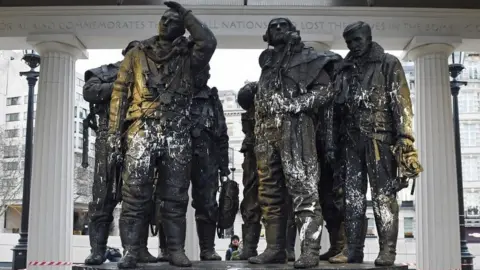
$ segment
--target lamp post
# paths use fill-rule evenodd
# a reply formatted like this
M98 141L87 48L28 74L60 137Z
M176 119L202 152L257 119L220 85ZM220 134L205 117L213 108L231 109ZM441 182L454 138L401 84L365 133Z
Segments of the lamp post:
M40 73L34 70L40 65L40 56L33 50L25 50L22 60L30 67L30 71L20 72L20 76L26 76L29 88L28 97L27 121L25 145L24 168L23 194L22 203L21 225L20 236L18 243L13 249L12 270L27 269L27 255L29 215L30 191L32 167L33 128L34 114L34 90L39 74Z
M235 178L235 173L234 175L236 168L235 169L234 156L235 152L234 148L230 147L229 146L229 150L231 157L230 164L231 162L231 169L230 167L232 174L232 179L234 182Z
M231 147L229 147L229 163L231 167L230 168L232 175L232 180L235 181L235 169L236 171L234 159L235 149ZM232 237L234 234L234 224L232 227L224 230L223 235L224 239L226 237Z
M457 78L461 73L464 68L463 63L465 56L465 52L454 52L452 55L452 64L449 65L449 71L452 78L450 82L451 93L453 98L453 112L455 145L457 180L457 185L458 195L460 232L461 256L461 260L462 270L473 270L473 260L474 256L469 252L466 239L465 224L465 214L464 207L463 186L462 163L460 136L460 127L458 103L458 96L461 86L467 85L467 82L463 81L458 81Z

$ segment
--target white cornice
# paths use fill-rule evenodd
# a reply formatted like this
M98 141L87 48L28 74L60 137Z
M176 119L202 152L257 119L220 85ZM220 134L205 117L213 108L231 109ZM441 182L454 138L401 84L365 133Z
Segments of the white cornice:
M411 8L361 7L315 7L307 6L303 7L293 6L187 6L196 13L194 14L203 15L270 15L274 16L278 15L303 16L347 16L392 17L413 17L426 18L430 17L445 18L465 17L476 18L480 18L480 10L460 9ZM160 15L166 10L164 6L160 5L156 6L143 6L84 6L52 7L3 7L0 13L0 17L21 16L48 16L107 15Z
M403 50L415 36L456 36L462 40L457 50L473 51L478 50L480 43L480 10L456 9L360 7L264 6L238 6L205 5L203 6L188 6L217 36L218 48L233 49L265 49L265 44L261 37L265 32L268 22L272 18L282 16L289 17L301 32L302 40L327 43L334 50L347 49L341 33L346 25L359 20L365 21L371 25L375 40L387 50ZM25 49L31 47L25 40L26 35L38 34L74 34L89 49L121 49L133 39L142 40L156 34L159 17L165 10L164 5L150 6L143 6L93 6L71 7L17 7L3 8L0 12L0 49Z

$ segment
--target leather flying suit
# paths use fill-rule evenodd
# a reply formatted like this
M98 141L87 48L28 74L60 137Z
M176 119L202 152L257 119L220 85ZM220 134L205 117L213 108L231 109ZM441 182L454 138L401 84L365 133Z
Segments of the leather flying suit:
M184 249L186 222L186 213L188 202L188 190L190 182L190 165L192 157L190 106L193 93L193 79L208 63L216 48L216 40L212 32L189 11L183 18L185 27L192 36L194 46L189 46L187 39L181 36L172 43L162 40L157 36L145 41L138 47L128 52L121 65L112 95L109 131L113 138L118 137L123 125L128 125L126 136L127 145L123 177L124 181L122 192L123 201L120 219L120 235L129 258L123 261L129 267L135 267L138 256L139 243L138 232L148 227L152 212L152 199L154 184L160 200L160 212L171 264L178 266L190 266L191 262L185 257ZM158 183L153 183L154 167L159 171Z
M219 186L219 171L221 176L226 176L229 174L228 163L228 143L229 139L222 105L216 88L210 88L206 85L197 90L193 98L191 109L191 113L193 122L192 135L193 155L191 179L192 183L192 206L195 210L195 217L201 253L199 257L203 260L221 260L221 257L215 253L214 245L216 228L216 223L218 219L218 212L217 193Z
M258 255L257 250L261 229L261 210L258 197L258 191L259 185L257 167L257 162L254 150L255 140L254 128L255 126L255 118L254 95L257 90L257 83L253 82L243 87L239 92L239 103L246 112L241 114L242 130L245 135L240 152L244 153L244 160L242 164L243 174L242 182L244 187L243 192L243 199L240 206L241 213L244 224L242 225L243 245L243 249L239 252L238 256L232 256L232 260L245 260ZM295 249L296 229L291 199L290 196L288 200L287 231L287 239L286 248L289 261L295 261Z
M396 57L384 52L383 48L373 41L370 50L360 59L356 59L349 53L345 59L345 63L337 79L336 86L342 90L335 102L342 110L341 135L341 144L344 150L341 157L345 162L345 182L343 186L345 194L345 227L347 239L349 263L363 260L364 219L366 207L367 178L370 183L374 213L379 239L380 253L375 263L379 265L392 265L395 259L398 230L398 206L396 194L399 189L398 183L396 178L397 166L391 147L404 140L413 141L412 128L412 111L409 89L401 63Z
M334 172L335 160L328 160L328 155L335 157L336 154L334 141L337 137L333 135L335 122L331 123L333 120L333 103L326 107L322 107L318 109L318 119L316 137L316 142L317 152L320 170L319 195L322 212L326 225L325 226L329 233L330 247L328 251L320 256L320 260L327 260L341 252L344 246L345 241L344 237L343 220L343 212L335 203L336 197L333 190L334 178ZM331 52L324 52L330 54L333 64L331 70L327 70L333 81L336 70L341 63L342 57Z
M107 142L108 134L108 120L109 104L112 92L112 89L121 61L114 64L104 65L100 67L86 71L84 76L85 82L83 89L83 96L85 100L91 104L94 109L94 113L98 116L98 128L96 133L95 148L95 159L94 176L92 188L92 200L89 204L89 235L91 250L91 255L85 260L85 264L96 265L102 264L105 260L105 255L110 227L113 220L113 212L118 202L113 196L112 189L115 180L109 178L107 161L109 152Z
M318 193L319 172L315 138L315 109L328 103L333 97L334 93L330 86L330 77L324 69L331 59L324 54L315 52L312 48L305 48L302 42L293 48L290 57L283 58L285 52L267 48L260 56L260 64L262 72L258 85L258 91L255 97L255 130L256 140L255 149L259 179L259 198L266 229L267 249L263 254L248 260L253 263L265 262L262 258L271 253L278 254L270 258L278 258L277 262L281 262L282 258L280 254L285 249L286 213L286 193L292 197L297 228L300 232L302 255L295 263L294 267L309 267L318 264L321 228L323 222Z

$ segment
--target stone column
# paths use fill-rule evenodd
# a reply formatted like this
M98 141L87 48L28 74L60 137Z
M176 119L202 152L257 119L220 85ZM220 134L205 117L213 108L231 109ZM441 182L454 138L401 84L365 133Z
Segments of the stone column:
M449 82L448 59L449 55L454 49L453 42L446 44L422 42L418 42L421 38L414 38L408 51L408 58L415 61L415 77L416 87L415 91L416 101L415 105L416 119L415 123L416 145L419 151L420 161L424 168L424 171L416 182L416 243L416 257L418 269L460 269L460 246L458 201L454 144L452 104Z
M86 50L78 39L71 35L39 35L27 37L27 41L41 54L41 67L39 80L34 145L30 206L27 264L32 261L49 262L71 262L72 256L73 212L73 197L74 137L73 130L75 95L75 61L81 57L87 58ZM28 269L72 269L68 266L60 266L50 267L29 266Z

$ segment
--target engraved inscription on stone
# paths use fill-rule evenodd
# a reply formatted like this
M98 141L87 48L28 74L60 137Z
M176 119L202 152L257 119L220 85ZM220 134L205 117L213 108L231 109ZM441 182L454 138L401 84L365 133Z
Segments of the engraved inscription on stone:
M74 21L68 20L64 16L55 20L44 20L41 18L31 18L32 22L18 22L18 20L0 20L0 33L6 34L10 32L21 31L74 31L97 30L141 30L150 31L156 29L158 21L154 20L121 20L95 19ZM377 18L365 21L372 27L373 32L388 34L398 32L406 32L444 34L456 34L460 32L471 33L480 33L480 24L460 23L452 23L452 21L433 23L426 21L420 22L384 19ZM231 20L222 18L216 19L211 16L199 17L213 30L233 31L246 32L252 30L260 32L266 30L268 26L268 18L259 17L256 19L249 15L247 19ZM331 34L340 35L345 26L353 22L349 20L322 19L312 20L312 17L307 17L303 20L297 16L297 18L292 18L293 22L300 31L309 34Z

